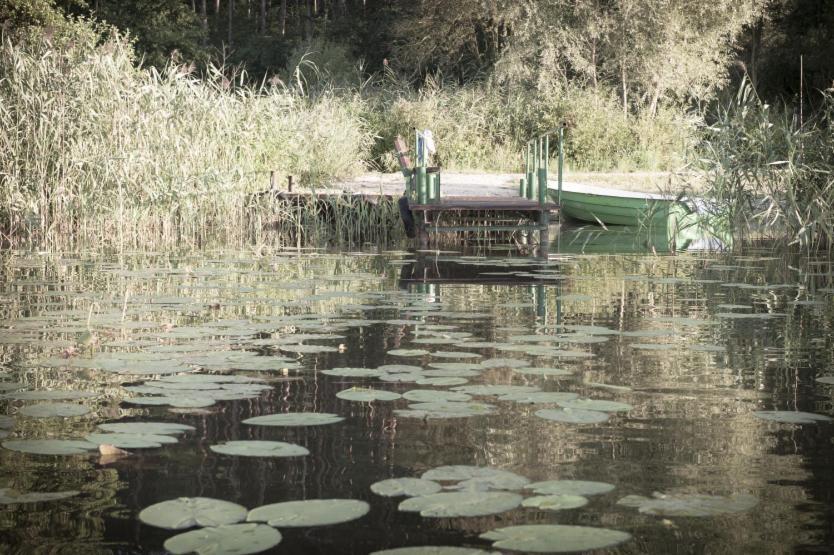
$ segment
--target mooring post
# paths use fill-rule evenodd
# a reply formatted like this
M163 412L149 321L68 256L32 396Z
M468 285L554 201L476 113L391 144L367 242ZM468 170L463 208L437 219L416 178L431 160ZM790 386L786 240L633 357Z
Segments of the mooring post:
M543 211L546 202L547 192L547 188L548 170L547 172L549 143L547 134L539 139L540 145L540 157L538 171L538 202Z

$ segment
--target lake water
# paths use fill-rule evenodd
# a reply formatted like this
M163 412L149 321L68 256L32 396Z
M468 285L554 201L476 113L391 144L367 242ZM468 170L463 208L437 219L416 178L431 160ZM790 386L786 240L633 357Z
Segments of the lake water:
M435 252L276 253L214 252L182 254L140 253L122 255L6 253L0 272L1 413L0 500L27 493L72 492L62 499L0 504L0 553L162 553L165 540L182 532L143 524L137 517L143 508L181 497L208 497L251 508L294 500L347 499L367 502L367 513L345 523L275 527L284 538L271 552L301 554L362 554L404 546L441 545L493 549L480 535L505 526L558 524L592 527L583 538L550 539L550 546L594 546L607 530L624 532L605 553L736 553L831 552L834 548L834 422L783 423L777 410L834 416L832 345L834 306L831 265L826 261L718 253L582 255L553 251L548 259ZM497 486L511 507L476 516L435 517L397 510L404 498L376 495L370 485L388 478L415 477L447 464L486 467L515 473L523 482L501 485L486 475L457 489L475 495L467 508L443 504L446 510L486 511ZM194 427L156 448L125 447L128 457L99 455L99 424L162 421ZM610 483L610 491L586 493L587 504L555 511L516 504L537 495L524 481L577 480ZM310 454L285 457L242 456L215 452L210 447L234 440L266 440L300 445ZM263 426L243 422L259 415L314 412L334 414L344 420L322 425ZM202 377L200 384L172 376L191 371L258 378L233 385ZM76 440L80 454L32 454L32 449L53 450L67 444L18 442L32 439ZM336 397L360 394L430 390L394 400L356 401ZM465 388L478 385L526 386L522 388ZM442 400L456 386L459 401ZM531 395L539 391L576 394L559 396ZM375 374L331 369L378 369ZM70 411L71 416L48 416L51 411ZM651 505L655 492L666 501Z

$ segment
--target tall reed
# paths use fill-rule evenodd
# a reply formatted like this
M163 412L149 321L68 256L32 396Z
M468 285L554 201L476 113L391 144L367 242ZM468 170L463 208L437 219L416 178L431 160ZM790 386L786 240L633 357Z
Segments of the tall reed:
M834 128L830 125L834 114L834 98L828 93L824 94L824 107L811 119L802 123L788 106L775 107L762 102L748 81L744 81L735 96L705 114L700 164L705 173L710 211L727 219L736 237L765 237L808 250L834 247Z

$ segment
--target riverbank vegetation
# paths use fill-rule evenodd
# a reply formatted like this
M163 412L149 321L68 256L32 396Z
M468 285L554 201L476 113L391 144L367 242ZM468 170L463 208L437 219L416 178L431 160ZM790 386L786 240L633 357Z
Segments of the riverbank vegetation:
M521 166L521 148L530 137L564 123L568 124L567 165L574 170L609 171L655 170L702 177L716 209L734 223L737 234L763 233L810 248L832 246L831 110L832 40L826 26L834 17L825 3L805 2L720 1L701 6L688 1L470 2L423 1L404 5L387 1L285 0L138 0L128 9L113 0L13 0L0 10L3 25L0 63L0 232L7 244L88 242L135 247L146 241L199 245L214 239L235 243L265 239L267 229L281 228L280 243L362 236L344 227L364 228L373 217L377 226L396 228L394 208L352 221L336 208L304 207L308 216L262 192L291 174L302 187L318 189L366 170L396 171L391 139L416 127L431 128L440 141L440 160L446 168L515 171ZM311 234L310 224L322 210L332 225L334 209L340 225Z

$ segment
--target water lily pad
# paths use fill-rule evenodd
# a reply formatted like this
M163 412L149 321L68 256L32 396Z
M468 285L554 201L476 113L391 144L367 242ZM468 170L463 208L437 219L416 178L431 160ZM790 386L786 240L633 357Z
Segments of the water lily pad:
M588 503L588 498L578 495L558 494L548 495L531 497L524 500L522 504L525 507L536 508L544 510L550 510L554 511L582 507Z
M183 408L202 408L214 405L216 400L207 396L188 396L177 394L173 391L171 395L134 397L122 399L125 403L146 406L169 406Z
M401 502L398 507L399 511L418 512L424 517L465 517L489 515L509 511L519 506L523 499L520 495L507 492L485 491L463 491L459 492L445 492L410 498Z
M371 378L380 376L383 372L377 369L341 367L321 371L322 374L333 376L348 377L354 377L359 378L366 377Z
M340 422L344 420L344 418L334 414L328 413L302 412L296 412L294 413L281 413L259 416L243 420L243 423L252 425L275 426L307 426L332 424Z
M369 555L501 555L497 552L490 552L475 548L444 546L416 546L412 547L405 547L389 549L373 552Z
M627 412L635 408L630 404L607 400L591 399L574 399L558 402L563 408L578 409L606 412Z
M139 520L148 525L166 529L178 530L198 526L218 526L237 523L245 519L247 515L247 509L240 505L223 500L201 497L181 497L181 498L160 502L143 509L138 516Z
M336 397L346 400L362 402L383 401L391 401L399 399L402 397L399 393L369 388L363 388L355 387L349 389L343 390L336 393Z
M386 373L379 376L379 380L382 381L392 383L414 383L423 378L423 374L411 373L394 373L392 374Z
M386 365L379 366L375 369L381 372L390 374L397 373L402 373L419 374L424 370L421 366L401 364L388 364Z
M537 553L558 553L601 549L614 546L631 539L631 535L625 532L603 528L566 525L554 525L524 525L499 528L480 535L484 539L493 541L493 547L510 550Z
M96 449L98 445L86 441L78 440L67 440L47 439L45 440L9 440L2 443L3 447L10 450L32 454L55 455L66 455L87 454L91 450Z
M306 354L314 354L323 353L338 352L338 348L324 345L315 345L298 344L294 345L279 345L278 347L281 351L288 352Z
M469 381L462 377L436 376L438 377L424 377L415 381L419 385L442 386L440 387L459 385L465 384Z
M418 402L455 401L460 402L470 401L471 396L464 393L439 390L421 389L407 391L401 396L409 401Z
M421 349L395 349L388 351L389 355L404 357L417 357L427 355L429 354L429 351Z
M7 488L0 488L0 505L27 503L32 503L50 501L63 499L79 495L80 491L44 492L19 492L15 490Z
M164 444L170 444L177 443L177 439L169 435L157 434L114 433L93 433L85 436L86 441L99 445L105 444L124 449L155 448L160 447Z
M783 423L792 424L808 424L820 422L828 422L834 420L829 416L813 413L797 411L775 411L759 411L753 412L753 416L761 419Z
M815 378L817 382L830 385L834 385L834 376L823 376L821 377Z
M621 505L638 508L641 513L666 516L683 516L690 517L711 516L748 511L758 504L758 500L754 496L745 494L734 495L729 497L698 494L685 494L667 495L655 493L652 499L637 495L629 495L616 502Z
M604 412L580 409L561 408L563 409L543 409L536 411L535 415L541 418L558 422L580 424L589 424L605 422L609 419L609 414Z
M461 359L469 359L482 358L481 354L477 353L458 351L438 351L431 353L432 357L440 358Z
M530 393L540 391L540 388L533 386L507 385L499 385L483 384L481 385L474 385L460 386L452 388L455 391L466 393L472 395L484 396L501 395L505 395L519 393Z
M389 497L402 496L412 497L432 494L441 491L442 486L436 482L430 480L407 477L382 480L371 485L371 491L378 495Z
M578 394L570 392L545 392L540 391L536 392L517 392L499 396L497 400L506 401L512 401L520 403L527 403L531 404L542 403L560 403L573 400L578 398Z
M366 502L349 499L315 499L309 500L284 502L261 506L250 511L247 517L248 522L266 522L272 526L281 527L299 527L329 525L347 522L364 516L371 508Z
M117 422L115 423L109 423L99 424L98 428L104 431L117 433L132 434L142 434L177 435L196 430L193 426L175 423L161 422Z
M274 441L246 440L227 441L223 444L211 445L210 448L213 452L229 455L253 457L291 457L308 455L309 451L305 448L296 444Z
M486 403L468 402L436 401L438 402L427 402L410 404L408 408L413 411L425 412L428 418L439 418L459 416L471 416L484 415L492 413L495 407Z
M38 403L40 404L29 405L20 409L19 413L22 415L37 418L62 417L74 417L84 415L90 412L90 409L82 405L65 403Z
M614 490L615 486L609 483L593 481L573 480L550 480L531 483L524 487L538 494L545 495L564 495L585 496L603 494Z
M183 533L172 537L165 541L164 546L165 550L175 555L182 555L193 553L200 555L244 555L262 552L279 544L282 539L280 532L271 526L254 523L240 523L203 528Z
M509 471L488 467L465 465L448 465L439 467L427 471L420 477L423 479L443 482L448 481L458 482L454 489L465 489L484 490L488 489L507 490L516 490L526 486L530 481L526 478Z
M514 369L514 372L529 375L552 376L565 376L572 375L571 371L565 369L555 368L524 367Z

